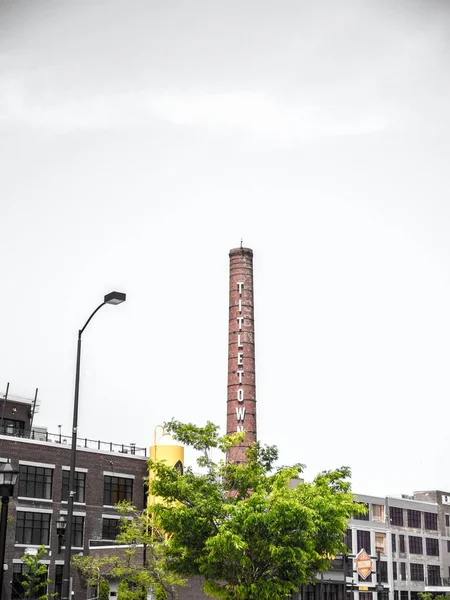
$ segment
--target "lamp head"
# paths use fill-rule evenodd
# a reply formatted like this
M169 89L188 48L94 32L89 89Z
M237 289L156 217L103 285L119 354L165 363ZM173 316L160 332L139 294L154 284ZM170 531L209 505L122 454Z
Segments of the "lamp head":
M104 303L115 305L119 304L126 301L126 294L120 292L114 291L104 296Z
M57 535L62 536L63 536L67 525L67 523L66 519L62 516L61 516L57 519L56 526Z
M13 494L14 487L16 483L19 472L13 469L9 462L1 465L0 468L0 495L3 497L11 497Z

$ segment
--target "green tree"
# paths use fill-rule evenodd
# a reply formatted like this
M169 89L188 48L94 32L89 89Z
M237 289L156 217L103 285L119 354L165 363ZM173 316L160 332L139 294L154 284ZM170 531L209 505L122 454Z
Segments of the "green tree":
M77 556L72 559L72 563L79 571L82 577L89 586L96 586L100 574L119 581L119 596L121 600L140 600L147 598L147 592L151 589L157 600L163 600L175 598L175 589L186 582L183 578L169 569L165 550L166 540L164 534L157 530L149 528L149 519L146 511L140 512L133 506L128 503L124 502L115 506L121 515L119 531L116 541L125 548L118 549L116 555L103 557L94 555L88 556Z
M109 582L103 577L100 577L98 587L98 600L109 600L109 596L110 588Z
M314 582L316 573L327 569L334 555L346 551L343 541L348 519L355 513L365 512L365 508L354 503L350 488L350 470L346 467L321 473L310 484L298 480L304 466L299 464L274 470L274 464L278 457L277 449L256 443L248 450L246 466L228 463L222 459L217 462L212 459L212 452L226 452L230 446L242 440L242 434L220 437L217 426L209 422L203 427L173 421L165 424L165 429L177 440L199 451L198 465L205 469L201 475L188 468L182 475L164 462L149 463L155 475L150 484L150 492L165 501L150 508L152 521L167 534L165 550L170 568L183 575L202 575L205 579L204 590L210 596L224 600L275 600L287 598L303 583Z
M43 558L47 553L45 546L41 545L35 554L26 554L22 556L22 561L27 568L23 573L22 585L24 590L24 597L33 600L47 600L57 594L52 593L48 593L48 587L51 582L48 576L48 569L47 565L41 562Z

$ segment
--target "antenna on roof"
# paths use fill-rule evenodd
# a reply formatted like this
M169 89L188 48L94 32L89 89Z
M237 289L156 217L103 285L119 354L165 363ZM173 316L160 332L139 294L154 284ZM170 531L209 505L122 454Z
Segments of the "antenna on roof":
M240 246L242 250L243 247L243 238L241 238L241 243Z

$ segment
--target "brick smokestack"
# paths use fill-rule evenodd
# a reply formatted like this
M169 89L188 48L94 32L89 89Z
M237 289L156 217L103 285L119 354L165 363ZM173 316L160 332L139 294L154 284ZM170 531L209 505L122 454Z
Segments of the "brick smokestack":
M256 396L255 373L253 278L253 250L243 247L230 250L229 322L228 381L227 406L227 433L231 434L237 431L246 431L245 438L242 444L233 447L229 450L227 460L242 464L246 462L246 451L249 445L257 439L256 422Z

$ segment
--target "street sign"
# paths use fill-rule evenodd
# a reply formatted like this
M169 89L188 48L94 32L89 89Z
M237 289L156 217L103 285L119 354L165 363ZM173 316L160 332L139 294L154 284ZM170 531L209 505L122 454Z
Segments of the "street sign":
M355 559L355 566L358 573L363 579L367 579L367 578L371 573L373 564L372 560L365 550L366 549L361 549L357 555Z
M369 587L368 589L368 586L359 586L359 591L368 591Z

